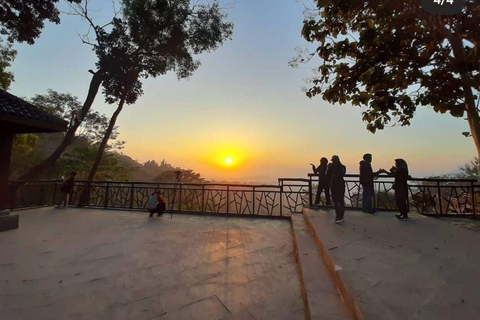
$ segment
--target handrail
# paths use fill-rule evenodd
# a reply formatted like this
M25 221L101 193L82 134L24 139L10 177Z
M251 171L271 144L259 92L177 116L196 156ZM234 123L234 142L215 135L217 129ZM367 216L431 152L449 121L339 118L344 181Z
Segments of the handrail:
M438 182L479 182L479 180L475 179L460 179L432 178L414 178L412 177L407 180L412 181L417 181ZM345 177L357 178L361 175L357 174L346 174ZM376 177L381 178L393 178L392 176L386 175L376 175ZM319 176L319 174L311 173L308 174L309 177Z

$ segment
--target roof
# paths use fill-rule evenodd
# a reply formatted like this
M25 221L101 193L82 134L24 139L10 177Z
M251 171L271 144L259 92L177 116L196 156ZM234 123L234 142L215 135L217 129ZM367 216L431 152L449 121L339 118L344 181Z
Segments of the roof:
M41 109L1 89L0 90L0 131L12 133L28 133L51 132L63 132L67 130L68 126L68 122Z

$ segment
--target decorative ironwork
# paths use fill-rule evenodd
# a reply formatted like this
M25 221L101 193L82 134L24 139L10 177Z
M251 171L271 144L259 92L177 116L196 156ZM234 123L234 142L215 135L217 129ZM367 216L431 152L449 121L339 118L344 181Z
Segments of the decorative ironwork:
M430 215L439 215L446 216L450 215L461 216L475 217L480 203L480 186L476 185L477 181L470 179L421 179L411 178L408 185L410 210L421 214ZM395 200L395 191L393 188L393 178L380 176L374 182L374 208L378 210L397 210ZM363 189L357 180L359 176L350 174L345 178L346 188L345 197L346 207L357 209L361 209ZM312 185L312 198L316 195L316 188L315 184L319 177L314 174L308 174Z
M205 184L161 183L98 181L76 181L75 192L69 203L79 206L80 196L84 190L88 191L88 199L84 206L141 210L145 209L148 198L155 190L160 192L166 204L166 209L170 211L200 212L207 213L270 216L285 216L302 211L305 206L311 205L316 193L317 176L310 174L309 179L293 178L281 178L278 185ZM429 215L449 215L475 217L480 204L480 187L475 180L433 179L409 179L409 198L410 210ZM59 202L61 181L48 181L11 182L11 208L20 208L52 205ZM392 177L379 177L374 183L374 208L378 210L396 210L395 195ZM360 209L362 204L362 188L358 181L358 175L346 175L345 207Z

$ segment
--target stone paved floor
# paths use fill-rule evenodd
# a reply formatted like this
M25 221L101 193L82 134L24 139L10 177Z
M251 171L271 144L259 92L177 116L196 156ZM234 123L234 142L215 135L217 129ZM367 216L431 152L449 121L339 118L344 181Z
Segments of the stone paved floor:
M20 229L0 233L0 319L209 319L304 319L305 315L293 246L290 222L267 219L230 218L181 215L148 218L146 213L79 209L62 209L44 208L20 212Z
M318 210L305 209L306 213L348 289L366 319L391 320L461 320L480 319L480 256L478 248L480 243L480 233L455 225L450 221L431 218L411 213L409 221L398 221L394 216L395 212L379 212L373 215L347 210L344 223L339 225L332 223L334 210ZM461 224L469 223L468 219Z

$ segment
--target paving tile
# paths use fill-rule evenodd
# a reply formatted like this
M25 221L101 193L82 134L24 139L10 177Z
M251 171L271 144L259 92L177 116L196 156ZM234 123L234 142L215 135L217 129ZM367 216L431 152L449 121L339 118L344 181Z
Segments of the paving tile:
M351 211L346 213L345 222L341 226L330 223L331 213L320 210L306 210L309 219L322 242L328 249L328 254L335 264L342 279L366 319L475 319L480 313L480 306L477 302L480 298L480 278L478 250L472 243L480 243L480 233L469 230L438 219L411 214L411 220L407 222L398 221L392 212L379 212L373 216Z
M210 296L210 297L194 302L179 309L164 314L152 319L161 320L169 319L174 320L184 319L207 320L215 320L220 319L224 317L230 313L219 300L216 296Z
M239 317L247 319L251 316L247 308L289 287L299 288L290 223L265 219L206 217L179 215L150 219L143 213L69 208L65 210L44 208L21 211L22 226L14 232L0 233L0 319L89 319L143 319L173 317L183 319ZM292 303L302 302L299 290L297 296L291 294Z

